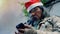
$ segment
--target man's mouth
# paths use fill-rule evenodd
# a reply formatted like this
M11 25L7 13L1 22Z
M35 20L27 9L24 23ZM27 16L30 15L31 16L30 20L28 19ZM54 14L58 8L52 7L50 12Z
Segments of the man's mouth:
M34 16L38 19L39 19L39 16L38 15Z
M32 19L34 20L38 20L38 16L33 16Z

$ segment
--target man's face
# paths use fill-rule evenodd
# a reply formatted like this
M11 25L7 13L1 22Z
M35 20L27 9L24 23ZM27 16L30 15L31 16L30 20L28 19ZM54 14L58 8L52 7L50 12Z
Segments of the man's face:
M40 19L42 15L42 10L38 7L36 7L30 11L32 12L30 13L32 17L34 17L38 19Z

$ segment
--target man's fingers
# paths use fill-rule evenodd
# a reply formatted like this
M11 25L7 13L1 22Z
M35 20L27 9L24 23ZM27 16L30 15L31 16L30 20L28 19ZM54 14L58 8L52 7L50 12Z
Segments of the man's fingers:
M31 28L33 26L25 24L24 23L25 28Z
M16 31L15 34L18 34Z
M19 29L17 30L24 31L25 31L25 29Z
M25 29L18 29L19 32L24 33Z

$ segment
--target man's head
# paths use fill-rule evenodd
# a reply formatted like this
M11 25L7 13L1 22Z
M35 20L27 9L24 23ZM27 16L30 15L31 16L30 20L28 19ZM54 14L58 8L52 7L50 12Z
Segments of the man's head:
M36 6L36 7L30 10L29 13L31 16L32 17L35 19L42 19L44 17L43 12L44 10L42 6Z
M25 8L26 6L27 11L35 21L35 19L40 19L42 16L43 10L43 6L42 8L43 4L41 1L42 0L32 0L34 1L31 0L30 1L25 3Z

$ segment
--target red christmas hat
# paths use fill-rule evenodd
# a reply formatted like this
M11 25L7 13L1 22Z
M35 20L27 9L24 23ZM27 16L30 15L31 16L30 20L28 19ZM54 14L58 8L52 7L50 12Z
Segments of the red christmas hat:
M30 0L30 1L25 3L25 6L28 12L32 9L36 7L37 6L43 6L42 2L39 1L41 0Z

